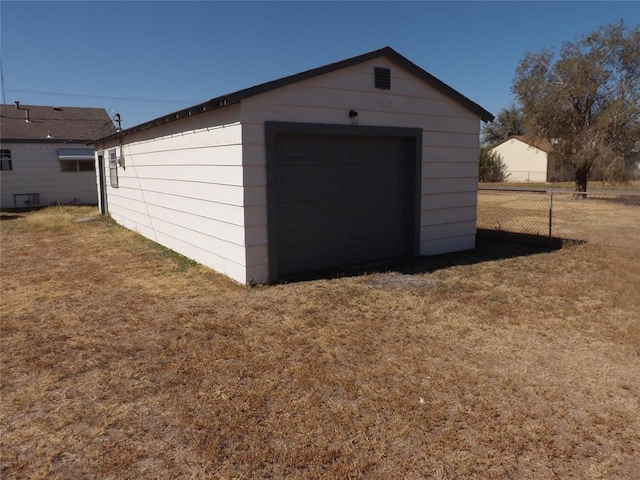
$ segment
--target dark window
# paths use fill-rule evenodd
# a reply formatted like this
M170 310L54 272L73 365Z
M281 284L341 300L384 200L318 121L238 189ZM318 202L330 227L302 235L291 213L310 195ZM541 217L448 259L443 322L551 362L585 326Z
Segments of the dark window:
M77 170L77 163L74 161L62 161L60 162L61 166L61 171L64 172L76 172Z
M0 149L0 170L4 171L11 170L12 170L11 150L6 149L2 149L1 151Z
M78 161L78 171L95 171L95 162L93 161Z
M58 149L58 158L61 164L61 172L68 172L95 171L94 151L90 149Z
M386 89L390 89L390 80L391 82L390 73L390 69L386 68L378 67L374 67L375 88Z
M62 172L78 172L95 171L95 165L94 161L80 160L65 160L60 162Z

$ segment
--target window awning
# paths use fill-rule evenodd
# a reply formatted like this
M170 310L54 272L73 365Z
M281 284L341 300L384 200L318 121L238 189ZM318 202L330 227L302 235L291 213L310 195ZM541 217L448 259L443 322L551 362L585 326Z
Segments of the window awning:
M90 149L58 149L58 160L94 160L94 150Z

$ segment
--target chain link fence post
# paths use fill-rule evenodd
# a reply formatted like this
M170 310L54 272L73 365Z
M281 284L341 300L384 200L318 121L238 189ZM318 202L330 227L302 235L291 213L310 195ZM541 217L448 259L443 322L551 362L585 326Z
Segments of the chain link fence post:
M552 236L553 214L553 189L549 189L548 191L549 197L549 209L548 232L548 237L549 247L553 246L552 245Z
M534 243L551 248L589 241L606 245L619 244L640 246L637 240L640 236L640 189L636 188L602 190L591 190L588 194L561 187L553 188L530 188L519 186L512 187L503 185L489 186L481 185L478 190L478 199L476 224L482 235L501 236L516 241ZM633 243L625 243L626 239L633 239Z

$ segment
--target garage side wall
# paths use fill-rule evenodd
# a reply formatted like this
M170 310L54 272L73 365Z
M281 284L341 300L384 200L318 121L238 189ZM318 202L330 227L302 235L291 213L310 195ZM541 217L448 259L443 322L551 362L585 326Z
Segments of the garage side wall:
M387 59L377 59L244 99L241 106L243 148L243 162L245 166L245 204L247 208L247 277L256 281L265 281L268 277L266 162L264 121L351 125L349 110L358 111L359 126L405 127L422 129L423 134L421 175L420 240L419 251L423 256L474 248L476 229L477 181L480 120L478 116L418 78ZM391 88L387 90L374 88L374 67L390 68L391 74Z
M517 139L512 138L494 148L492 150L500 155L506 166L506 172L508 175L505 181L516 182L547 182L547 153L535 147L529 145Z
M238 105L223 109L199 115L125 137L121 150L118 141L102 146L105 157L105 172L109 213L115 221L173 250L231 277L241 283L247 283L245 272L246 257L241 134ZM110 186L109 151L115 147L125 166L117 168L117 187Z

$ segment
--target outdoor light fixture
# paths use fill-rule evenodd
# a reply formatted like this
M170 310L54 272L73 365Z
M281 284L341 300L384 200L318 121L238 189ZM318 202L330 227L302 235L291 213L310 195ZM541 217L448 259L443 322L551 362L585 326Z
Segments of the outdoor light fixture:
M354 110L350 110L348 114L351 120L352 124L357 124L359 123L358 116L358 112Z

